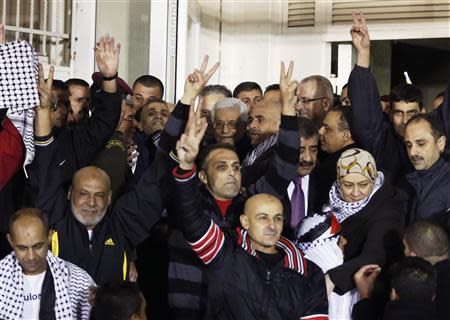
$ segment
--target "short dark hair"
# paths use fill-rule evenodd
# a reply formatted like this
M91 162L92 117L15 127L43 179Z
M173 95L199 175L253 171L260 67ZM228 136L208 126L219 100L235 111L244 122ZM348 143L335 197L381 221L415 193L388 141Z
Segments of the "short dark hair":
M139 122L141 121L142 109L143 111L144 107L149 105L153 103L159 103L163 104L167 106L167 102L165 100L156 98L153 98L149 100L136 112L135 116L135 120Z
M68 91L68 85L64 82L63 81L58 79L54 79L52 83L52 89L57 89L61 90Z
M233 97L236 99L240 92L256 90L259 90L262 96L262 90L260 86L255 82L242 82L236 86L233 92Z
M351 106L344 106L340 104L332 107L329 112L339 112L340 114L340 121L338 126L340 131L344 130L348 130L352 133L352 111Z
M399 102L404 101L409 103L416 102L419 104L419 108L422 109L423 105L423 95L421 90L417 87L411 84L401 84L394 87L391 91L389 97L389 101L392 108L394 102Z
M71 78L67 80L66 79L65 83L67 87L69 87L73 85L85 87L89 88L89 84L85 80L78 78Z
M95 291L95 299L90 314L90 318L94 320L101 320L105 319L118 320L130 320L133 314L138 314L142 306L143 300L137 283L128 281L121 282L106 283L99 286Z
M199 95L202 97L207 96L211 94L221 94L228 98L233 96L232 95L230 88L229 90L226 86L217 84L215 85L211 85L205 86L202 90Z
M297 120L299 130L299 134L300 138L307 139L314 137L319 135L318 129L312 120L309 119L305 117L298 117Z
M270 85L265 88L264 95L268 92L271 91L275 91L280 90L280 88L279 84L272 84Z
M209 154L213 151L219 149L226 149L234 152L237 154L235 147L229 144L221 143L218 143L214 144L210 144L203 148L200 152L196 160L198 168L200 168L200 170L205 170L206 168L206 160Z
M448 253L448 234L442 227L430 221L420 220L411 225L406 229L404 239L410 249L417 255L424 258L435 256L437 257L442 256Z
M34 217L40 220L42 223L44 227L45 233L48 233L48 218L46 214L41 210L37 208L22 208L13 213L9 221L9 232L11 235L13 223L14 224L19 218L26 216L30 217Z
M444 128L442 122L439 118L433 114L427 113L429 114L417 114L411 117L408 121L406 125L406 129L411 123L416 123L422 121L422 120L427 122L430 126L432 130L432 134L436 142L441 136L444 136L445 134Z
M164 95L164 86L161 80L154 76L150 75L142 75L135 80L132 87L134 88L137 83L138 85L138 83L146 87L157 87L160 89L161 93L161 97L165 96Z
M407 301L412 303L416 302L417 303L432 302L435 292L437 284L437 276L434 267L427 261L418 257L407 257L392 266L391 271L392 276L391 281L391 288L395 289L400 301Z

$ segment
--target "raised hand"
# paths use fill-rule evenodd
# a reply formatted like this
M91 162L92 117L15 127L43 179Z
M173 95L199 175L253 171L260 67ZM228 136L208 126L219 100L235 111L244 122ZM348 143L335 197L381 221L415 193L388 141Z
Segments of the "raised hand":
M192 104L191 104L188 121L186 127L185 132L181 136L176 145L177 154L179 161L179 165L181 169L186 170L191 170L194 166L195 160L198 154L201 142L206 131L207 126L207 122L205 118L201 117L198 109L196 113Z
M353 24L350 31L352 39L353 44L357 51L358 55L357 60L357 64L364 67L368 67L370 62L370 39L366 21L364 15L361 13L352 13L353 20Z
M45 80L44 75L44 73L42 64L39 64L38 83L38 89L40 101L40 105L39 108L42 109L49 109L50 111L52 100L52 93L51 91L53 82L54 72L54 67L50 66L49 72L47 80Z
M298 83L296 80L292 80L292 76L294 64L292 60L289 64L287 74L285 71L285 67L284 62L281 62L280 81L280 88L282 107L282 115L290 115L295 116L295 105L297 97L295 93L297 89Z
M116 75L118 71L120 50L121 46L120 43L115 44L114 37L110 37L108 33L104 36L102 36L95 46L95 52L96 62L99 69L103 77L112 77Z
M204 58L200 69L196 69L190 74L188 76L185 82L184 93L181 99L180 99L183 104L191 104L192 100L193 102L197 96L206 85L219 66L218 62L211 67L207 73L206 70L208 63L209 58L207 54Z

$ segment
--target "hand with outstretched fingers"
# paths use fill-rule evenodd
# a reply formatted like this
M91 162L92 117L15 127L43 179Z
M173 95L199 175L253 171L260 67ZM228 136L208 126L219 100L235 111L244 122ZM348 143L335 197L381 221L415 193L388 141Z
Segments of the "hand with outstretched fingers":
M287 73L285 71L285 67L284 62L281 62L280 81L280 88L282 107L282 115L289 115L296 116L295 109L295 105L297 97L296 92L298 86L298 82L296 80L292 80L292 76L294 64L293 61L290 61Z
M207 126L207 122L205 118L201 117L199 111L195 112L193 106L191 105L189 113L189 118L186 126L185 131L177 142L176 147L177 154L179 161L179 167L184 170L190 170L194 167L195 161L200 149L201 142L206 131Z
M40 104L39 108L44 109L50 109L52 104L52 91L51 93L52 88L54 73L54 68L55 67L51 66L50 67L47 80L45 80L44 75L43 67L42 64L39 64L38 83L38 91L40 100Z
M204 58L200 69L195 69L186 79L184 87L184 92L182 98L179 100L184 104L190 105L200 93L204 87L205 87L212 76L215 73L219 66L218 62L215 64L206 72L207 67L209 58L207 54Z
M353 23L350 31L352 39L353 44L357 51L357 64L363 67L368 67L370 63L370 38L365 17L363 13L352 13Z
M111 77L115 76L118 72L120 51L121 47L120 43L115 44L114 37L107 35L101 37L100 40L96 44L95 49L95 55L97 66L103 77Z

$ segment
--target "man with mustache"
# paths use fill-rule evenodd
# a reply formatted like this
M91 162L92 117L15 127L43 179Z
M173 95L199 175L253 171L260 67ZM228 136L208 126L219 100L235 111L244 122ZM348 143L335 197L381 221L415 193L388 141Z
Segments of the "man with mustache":
M306 117L299 117L298 122L300 141L300 147L299 160L295 178L291 180L286 193L283 199L284 215L284 220L283 235L290 239L295 239L295 230L299 222L307 215L313 213L315 200L317 196L316 190L316 178L311 175L316 165L317 160L319 133L314 123Z
M247 107L245 103L235 98L225 98L215 103L215 104L211 111L214 139L216 143L229 144L235 146L239 159L242 161L246 155L250 146L249 140L245 133L246 133L247 119L248 118L247 111Z
M409 223L416 220L423 219L431 219L436 220L445 228L449 231L450 223L450 162L443 156L446 143L446 137L442 125L439 120L429 114L425 115L421 114L415 116L409 120L406 126L404 137L409 158L416 171L407 175L406 179L413 188L415 192L411 199Z
M348 149L358 147L354 140L352 133L352 114L351 107L338 105L332 108L326 115L324 119L323 124L319 131L320 139L320 149L328 155L318 165L315 171L317 197L315 204L315 210L319 211L328 200L329 191L336 178L336 165L341 154Z
M381 107L379 94L374 76L370 73L370 41L368 28L363 14L354 12L353 17L354 23L351 30L353 44L357 51L357 61L349 79L349 97L352 105L354 132L356 138L360 144L374 156L377 164L383 172L389 171L392 183L397 184L405 175L413 170L404 143L405 125L411 117L425 111L422 102L422 95L420 89L410 84L403 84L396 87L390 92L390 106L389 117L384 115ZM433 112L443 121L446 133L450 131L450 122L448 108L448 92L447 98L441 106Z

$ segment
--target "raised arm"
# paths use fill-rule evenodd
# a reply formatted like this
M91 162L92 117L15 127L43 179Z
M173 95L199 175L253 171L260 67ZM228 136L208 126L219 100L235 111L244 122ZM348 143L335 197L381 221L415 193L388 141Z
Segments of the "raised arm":
M40 100L40 105L35 108L35 157L33 161L27 168L29 175L29 179L32 190L32 194L35 196L34 205L43 210L49 215L49 224L50 226L57 221L63 216L66 202L61 175L61 168L58 162L56 143L53 140L51 119L50 115L51 103L51 92L54 70L53 66L50 68L47 81L45 80L42 65L39 65L39 78L38 89Z
M375 79L369 70L370 58L370 39L366 21L363 14L359 13L353 13L353 24L350 32L352 37L353 44L357 52L357 61L355 66L349 77L349 96L352 107L353 125L354 133L358 142L366 149L374 153L385 134L384 119L378 90Z
M189 106L193 104L196 98L206 85L219 66L219 63L214 64L209 71L206 71L209 59L207 55L206 55L199 70L195 69L186 79L184 88L184 92L182 97L171 114L162 133L158 144L159 148L168 154L171 153L172 158L176 158L173 152L175 149L176 143L185 129L185 126L188 119L189 111Z
M102 89L95 93L94 98L94 104L95 108L91 118L87 121L79 124L73 129L73 146L78 168L88 165L90 165L96 155L104 146L106 142L112 135L119 119L121 110L120 100L120 96L117 90L116 78L118 73L120 50L120 43L116 44L114 38L106 35L97 42L95 49L96 62L103 79L102 85Z
M295 112L295 93L297 86L297 81L291 80L293 69L293 63L291 61L286 74L284 63L281 63L280 82L280 87L282 103L282 107L281 122L278 137L278 142L273 156L270 160L269 168L263 176L253 185L248 188L251 193L268 193L280 197L284 195L290 182L295 176L298 163L300 148L300 141L297 120Z

